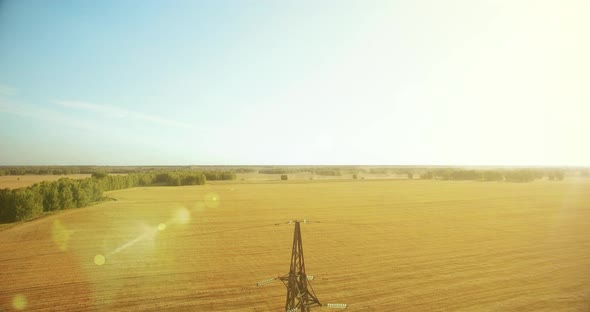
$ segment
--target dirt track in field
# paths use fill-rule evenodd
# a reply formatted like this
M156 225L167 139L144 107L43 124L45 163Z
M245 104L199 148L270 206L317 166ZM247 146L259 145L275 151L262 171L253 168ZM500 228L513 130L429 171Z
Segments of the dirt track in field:
M590 311L590 181L537 182L524 184L426 181L366 181L296 181L260 183L220 183L203 186L136 188L109 193L116 200L39 219L0 231L0 310L65 311L283 311L285 288L280 282L256 288L256 282L288 273L293 226L287 224L273 225L296 218L320 221L301 225L307 271L316 277L312 284L321 303L347 303L350 311Z

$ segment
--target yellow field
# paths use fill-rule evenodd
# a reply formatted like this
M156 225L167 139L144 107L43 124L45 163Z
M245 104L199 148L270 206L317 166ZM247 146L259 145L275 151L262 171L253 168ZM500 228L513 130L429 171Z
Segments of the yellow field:
M87 178L91 176L90 174L72 174L70 175L22 175L4 176L0 176L0 189L8 188L13 189L25 187L38 183L45 181L55 181L62 178L78 179L82 179Z
M21 308L34 311L283 311L285 287L279 282L257 288L256 282L288 273L293 227L287 224L273 225L296 218L319 221L301 225L307 272L315 276L313 287L321 303L347 303L350 311L590 311L590 180L568 180L561 182L540 181L526 184L405 180L392 181L378 180L332 181L294 181L211 183L205 186L136 188L108 193L116 200L31 221L0 232L0 310L11 311Z

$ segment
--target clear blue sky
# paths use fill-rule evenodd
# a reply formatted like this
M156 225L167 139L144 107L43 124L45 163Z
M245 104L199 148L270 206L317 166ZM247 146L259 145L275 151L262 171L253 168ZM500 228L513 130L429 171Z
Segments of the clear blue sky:
M590 3L586 1L134 1L0 1L0 165L282 164L586 165L590 165Z

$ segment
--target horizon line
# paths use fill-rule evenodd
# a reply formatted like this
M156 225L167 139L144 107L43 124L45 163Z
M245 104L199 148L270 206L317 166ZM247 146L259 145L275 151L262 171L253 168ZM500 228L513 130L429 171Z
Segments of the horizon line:
M104 165L92 164L66 165L48 164L26 165L5 165L1 164L0 168L11 167L420 167L418 168L427 167L478 167L501 168L511 167L530 168L586 168L590 169L590 165L488 165L471 165L467 164L463 165L451 164L382 164L191 164L159 165L154 164L144 165L138 164L132 165L128 164L122 165Z

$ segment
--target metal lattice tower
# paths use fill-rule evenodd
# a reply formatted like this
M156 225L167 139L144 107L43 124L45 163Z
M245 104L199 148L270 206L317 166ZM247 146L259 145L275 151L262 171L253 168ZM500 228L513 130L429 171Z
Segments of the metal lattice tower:
M317 298L309 281L305 272L305 266L300 227L300 221L296 219L294 234L290 270L288 274L280 278L287 288L287 292L285 308L285 312L293 312L297 311L306 312L310 311L310 307L316 305L321 307L321 304Z

